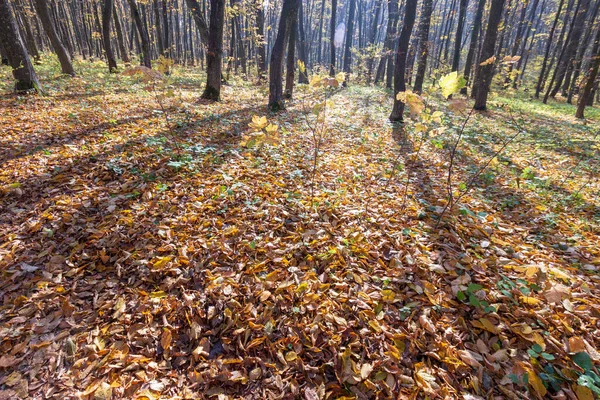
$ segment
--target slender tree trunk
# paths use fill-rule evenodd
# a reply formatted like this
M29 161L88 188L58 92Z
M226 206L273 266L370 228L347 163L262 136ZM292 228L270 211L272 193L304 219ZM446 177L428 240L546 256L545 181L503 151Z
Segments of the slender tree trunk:
M289 39L291 32L294 27L294 22L297 18L298 9L300 0L284 0L281 13L277 34L271 55L270 64L269 99L268 108L274 112L285 109L285 105L283 96L282 79L283 62L285 46Z
M35 0L35 6L39 17L46 33L51 42L52 46L58 57L61 65L62 73L74 76L76 75L71 62L71 58L67 50L61 42L56 31L50 16L46 0Z
M298 47L298 60L306 65L308 60L307 59L307 54L306 35L304 27L304 19L303 6L302 1L299 1L298 20L298 32L299 36ZM298 83L308 83L308 78L306 70L303 72L299 70L299 78Z
M492 0L491 5L486 33L483 43L479 62L484 63L489 59L494 56L496 43L498 34L498 30L502 17L502 13L504 5L504 0ZM494 62L483 65L478 65L478 70L477 79L474 84L475 88L475 102L474 109L484 111L487 107L487 100L494 71Z
M406 90L405 75L406 64L408 49L416 15L417 0L406 0L402 30L398 42L396 54L394 74L394 103L392 111L389 117L390 122L403 122L404 103L397 99L397 94Z
M26 42L29 52L34 59L34 63L39 63L40 59L40 55L31 26L28 15L27 14L26 5L23 0L18 0L20 1L15 1L15 10L22 21L25 29L26 38Z
M323 63L322 56L322 44L323 30L324 18L325 4L325 0L321 0L321 4L319 28L318 33L319 31L317 50L317 61L320 65L321 64Z
M354 28L354 24L356 5L356 0L350 0L348 21L345 40L345 45L343 61L343 70L346 74L345 79L343 83L344 86L347 86L348 81L351 70L351 50L353 43Z
M297 17L292 23L289 34L287 58L286 73L286 80L285 93L284 97L287 99L291 99L293 94L294 81L295 73L295 53L296 47L297 25Z
M464 78L469 82L473 66L474 61L476 58L476 53L478 46L479 38L479 34L481 27L486 0L479 0L477 10L474 19L469 48L467 55L466 62L465 60ZM467 95L467 85L461 89L461 93Z
M147 68L151 68L150 43L148 33L144 26L139 10L136 4L135 0L128 0L131 10L134 21L137 28L138 36L140 39L141 44L140 45L142 52L142 60L141 64Z
M256 7L256 18L258 41L257 45L258 65L258 72L259 82L263 81L267 71L266 62L266 46L264 28L265 21L264 20L264 11L263 0L257 0L255 7Z
M188 7L192 13L195 22L199 31L200 35L202 41L205 46L208 44L209 38L209 33L208 26L200 5L197 0L186 0Z
M592 51L592 60L590 69L586 75L582 87L583 88L579 97L578 107L576 113L576 117L581 119L584 118L584 111L588 99L592 93L600 67L600 27L599 25L595 38L594 45Z
M210 0L210 20L208 38L208 44L206 53L207 75L207 80L205 89L202 98L210 100L219 101L220 97L223 44L223 33L225 13L225 0Z
M433 0L423 0L420 20L419 25L419 39L418 62L415 82L413 88L415 92L421 94L427 65L427 60L431 44L429 41L429 33L433 8Z
M104 0L102 11L102 26L104 47L106 55L109 72L113 73L117 72L117 64L111 44L111 35L110 24L114 6L113 0Z
M596 24L595 22L600 6L600 1L598 1L594 7L588 24L588 28L583 38L580 42L571 70L572 74L563 86L563 91L568 92L567 103L572 104L572 99L577 87L577 82L582 67L583 61L586 51L589 46L589 41L593 33Z
M452 64L452 71L458 71L459 67L460 59L460 53L465 22L465 18L468 5L468 0L460 0L458 21L456 34L455 39L455 43Z
M35 89L39 92L43 92L24 44L19 33L17 24L13 16L10 5L7 0L0 0L0 45L3 49L10 65L11 65L13 76L16 80L15 89L17 92Z
M553 43L554 35L565 0L560 0L555 18L548 37L544 54L544 56L540 73L536 87L535 98L539 98L539 94L540 94L545 77L548 61L549 54Z
M396 31L399 15L399 7L398 0L387 0L388 16L388 24L386 30L386 35L384 41L383 55L380 61L375 80L375 84L381 81L385 78L385 70L388 69L388 79L386 79L386 87L391 88L393 79L393 59ZM359 14L359 20L362 18Z
M335 74L336 47L335 44L336 20L337 6L337 0L332 0L332 7L330 25L331 32L330 33L330 55L329 72L330 76L334 76Z
M552 81L548 89L550 89L545 97L544 102L547 102L548 94L552 97L556 96L570 67L572 58L574 57L585 26L585 21L590 1L591 0L580 0L576 9L577 10L573 19L570 35L569 34L561 56L558 60L556 69ZM552 89L552 83L555 83L554 87Z
M116 4L115 4L113 9L115 26L117 34L117 38L119 47L120 48L122 61L127 64L130 63L129 53L128 52L122 27L120 16L118 12L118 8Z

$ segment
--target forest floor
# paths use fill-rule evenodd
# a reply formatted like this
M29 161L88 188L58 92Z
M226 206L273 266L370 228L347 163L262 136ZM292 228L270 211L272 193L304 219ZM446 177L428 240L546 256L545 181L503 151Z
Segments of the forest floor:
M312 136L301 99L289 105L289 111L271 116L266 111L266 89L236 79L223 88L222 103L198 103L204 80L191 69L175 69L167 97L130 77L106 74L104 64L78 61L79 78L57 76L56 66L47 60L39 70L47 96L0 96L0 297L0 398L7 398L248 398L465 398L591 398L600 385L595 368L600 362L600 288L599 109L587 109L588 122L574 119L574 106L555 102L546 106L520 93L492 97L491 111L468 118L431 95L432 108L443 112L439 126L425 136L409 121L403 129L386 123L392 96L382 89L356 85L334 93L326 112L327 131L321 148L312 195ZM250 149L240 144L255 114L281 126L279 143ZM439 220L448 199L448 171L453 147L459 136L450 189L461 200ZM9 90L9 69L0 69L0 82Z

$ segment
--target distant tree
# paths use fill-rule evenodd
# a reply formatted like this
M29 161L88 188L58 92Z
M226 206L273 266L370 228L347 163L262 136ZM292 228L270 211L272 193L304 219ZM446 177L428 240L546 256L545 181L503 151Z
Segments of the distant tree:
M283 62L286 44L289 40L289 36L294 26L294 22L297 18L298 9L300 0L283 0L283 4L276 38L274 43L270 61L269 82L269 97L268 108L274 112L285 109L285 105L283 96L282 79Z
M284 97L287 99L291 99L293 94L294 80L295 71L296 65L295 59L296 43L297 31L298 19L297 17L292 20L292 25L290 28L287 52L286 75L286 82L285 93ZM300 4L301 0L297 2Z
M141 64L147 68L151 68L150 39L147 31L143 22L138 8L135 0L128 0L130 7L135 26L137 29L138 35L140 39L142 53Z
M391 88L393 83L393 77L394 51L399 15L399 0L387 0L388 17L388 21L383 47L382 56L375 77L375 83L381 82L385 79L386 83L386 87ZM359 22L363 19L359 12ZM386 75L386 68L387 70L387 78Z
M599 24L595 38L592 53L592 59L590 68L584 79L576 113L576 117L581 119L584 118L584 111L589 99L592 94L593 90L600 67L600 26Z
M429 41L429 33L433 8L433 0L423 0L420 20L419 25L419 38L418 61L417 69L414 86L413 88L416 93L421 93L425 76L428 56L431 44Z
M403 122L404 103L397 99L397 93L406 91L405 75L407 56L410 39L415 22L416 12L417 0L406 0L404 13L403 24L397 47L396 53L394 75L394 103L392 111L388 119L393 122Z
M302 1L299 2L298 19L298 60L305 64L309 61L307 59L307 54L306 33L304 27L304 17L303 6ZM308 83L308 78L306 70L299 72L299 83Z
M476 78L473 89L475 97L475 102L474 109L484 111L487 107L487 100L495 68L495 63L493 59L495 53L495 49L498 33L498 28L501 22L504 4L504 0L492 0L491 4L486 32L482 46Z
M346 74L345 80L342 85L347 86L347 84L351 66L351 49L353 44L354 28L354 24L356 5L356 0L350 0L348 21L346 33L345 38L345 45L343 59L343 70Z
M535 97L538 98L543 86L545 78L547 66L548 64L550 51L554 42L554 34L561 15L561 11L564 5L565 0L560 0L556 14L552 26L548 35L548 40L545 48L543 60L537 84L536 86Z
M258 66L258 71L259 81L263 80L265 76L267 71L266 62L266 47L264 26L265 22L264 9L264 4L263 0L256 0L255 8L256 12L256 21L258 40L257 46Z
M451 71L458 71L459 67L462 41L463 33L465 22L466 15L468 4L468 0L460 0L458 21L456 34L455 39L455 44L452 62Z
M468 83L472 72L474 60L475 60L478 47L479 39L479 35L483 18L483 14L486 2L486 0L479 0L476 12L474 17L469 48L465 62L464 77ZM467 95L467 85L461 89L461 93Z
M118 12L118 8L115 2L113 9L115 27L117 34L117 38L119 49L121 53L121 58L124 63L129 63L130 61L129 55L125 41L125 37L123 33L123 30L120 16Z
M111 31L110 27L111 19L113 14L114 6L114 0L104 0L102 11L102 23L103 41L109 70L110 74L116 72L118 67L111 44Z
M206 86L202 96L203 99L218 101L220 100L221 79L222 67L223 39L223 33L225 14L225 0L210 0L210 12L208 34L208 39L206 55L206 67L207 77Z
M0 0L0 46L3 50L3 54L7 59L12 68L13 77L16 79L15 88L16 92L34 89L41 93L42 89L30 59L20 35L17 24L13 16L8 0Z
M74 76L76 75L71 61L71 56L59 37L54 25L54 22L50 15L47 3L47 0L34 0L35 7L38 15L42 23L42 25L51 43L53 48L59 59L61 65L62 73Z
M329 72L330 76L334 76L335 74L336 47L335 44L336 22L337 0L332 0L331 10L330 31L330 53Z

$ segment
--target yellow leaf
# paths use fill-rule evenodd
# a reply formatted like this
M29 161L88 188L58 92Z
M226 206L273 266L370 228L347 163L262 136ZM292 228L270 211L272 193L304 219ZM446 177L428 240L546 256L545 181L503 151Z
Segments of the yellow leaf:
M154 262L153 265L154 268L157 269L163 268L165 266L173 259L173 256L166 256L164 257L158 257L157 261Z
M171 331L167 328L164 328L161 338L161 345L165 352L168 351L171 345L172 339L172 335Z
M538 395L538 396L542 398L546 395L547 391L542 381L533 370L528 370L528 380L529 384L534 390Z
M297 359L297 355L294 351L290 351L286 353L285 357L286 361L291 362Z
M576 385L575 388L575 392L577 396L578 400L594 400L594 396L592 392L589 388L580 385Z
M264 116L260 117L256 115L252 117L252 121L248 126L252 128L260 130L267 126L268 124L267 118Z
M480 321L484 329L494 334L496 334L498 331L497 327L490 322L487 318L482 318L478 321Z
M520 296L521 301L525 304L534 305L536 305L540 303L540 300L536 298L528 296Z

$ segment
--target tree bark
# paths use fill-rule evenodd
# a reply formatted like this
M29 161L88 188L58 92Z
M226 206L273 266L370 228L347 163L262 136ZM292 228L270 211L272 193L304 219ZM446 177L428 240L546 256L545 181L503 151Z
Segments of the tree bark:
M225 0L210 0L210 10L208 40L208 44L206 54L206 65L207 77L206 86L202 96L203 99L218 101L220 100L221 79L222 65L223 41L223 33L225 13Z
M535 98L539 98L539 95L542 89L542 85L544 81L544 77L545 75L548 62L548 59L553 42L554 35L565 0L560 0L555 18L553 24L549 33L548 39L541 68L540 73L536 87Z
M423 84L426 71L427 61L431 43L429 41L429 33L433 8L433 0L423 0L420 22L419 23L419 37L418 62L416 75L413 89L415 92L420 94L422 91Z
M262 82L265 76L267 71L266 64L266 46L264 28L265 20L264 11L263 0L257 0L255 5L256 9L256 18L258 41L257 45L258 65L258 74L259 82Z
M109 72L113 73L117 72L117 64L111 44L111 33L110 26L111 18L113 13L114 5L114 0L104 0L102 12L102 26L104 47L106 55Z
M294 25L294 20L297 19L297 13L300 0L284 0L277 34L271 55L270 64L269 100L268 107L271 111L276 112L285 109L285 104L283 96L282 79L283 62L285 46L288 41L291 30Z
M479 35L483 18L483 14L485 6L486 0L479 0L477 10L474 19L469 48L465 62L464 77L468 83L470 78L473 66L474 59L476 58L476 52L478 47ZM467 95L467 85L461 89L461 94Z
M335 52L336 48L335 44L336 22L337 4L337 0L332 0L332 7L330 25L330 53L329 72L330 76L335 76L335 64L336 54Z
M144 26L139 10L136 4L135 0L128 0L137 31L141 42L140 46L142 51L141 65L149 68L153 67L151 65L150 44L148 33Z
M0 45L3 49L10 65L11 65L13 76L16 80L15 89L17 92L35 89L42 93L42 89L24 44L19 33L17 24L13 16L10 5L7 0L0 0Z
M119 48L121 52L121 58L124 63L130 63L129 52L128 54L127 47L125 41L125 36L123 35L123 31L119 13L118 14L118 9L117 4L114 4L113 10L115 26Z
M297 33L297 18L295 18L292 23L289 34L287 58L286 72L286 76L285 99L292 99L293 92L295 69L296 65L295 64L296 37Z
M348 21L346 34L345 41L345 45L343 61L343 70L346 74L343 86L347 86L350 70L351 72L351 50L353 43L354 28L354 24L356 5L356 0L350 0Z
M410 39L414 25L416 14L417 0L406 0L403 23L401 33L398 42L395 61L394 78L394 103L392 111L389 117L390 122L403 122L404 103L397 99L396 94L406 91L405 74L407 55Z
M487 100L494 71L494 63L488 63L485 65L480 65L489 59L494 56L496 43L498 34L498 30L502 17L502 13L504 5L504 0L492 0L486 32L482 47L481 55L479 59L480 64L478 67L477 79L474 84L475 96L475 102L474 109L484 111L487 107Z
M35 0L35 4L36 10L46 33L51 42L52 46L60 61L62 72L69 75L74 76L76 75L72 65L71 58L67 50L59 38L56 30L50 16L46 0Z
M468 0L460 0L458 21L456 34L455 39L455 45L454 50L451 71L458 71L459 67L460 59L460 53L462 41L466 13L468 5Z
M299 37L298 46L298 60L306 65L308 60L307 59L307 54L306 35L304 27L304 19L303 6L302 1L299 2L298 19L298 33ZM305 69L305 72L299 71L299 78L298 83L308 83L308 77Z
M599 25L595 38L592 54L592 59L591 66L585 78L582 91L579 97L578 107L576 113L576 117L582 119L584 118L584 111L595 84L596 79L600 68L600 27Z
M200 5L197 0L186 0L186 3L191 11L195 22L199 31L202 41L205 46L208 44L209 38L209 33L208 26Z

